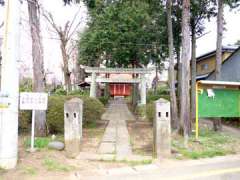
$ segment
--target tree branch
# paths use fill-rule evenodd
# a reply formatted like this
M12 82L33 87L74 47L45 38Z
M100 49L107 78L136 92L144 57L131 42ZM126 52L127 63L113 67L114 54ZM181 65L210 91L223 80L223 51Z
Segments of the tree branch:
M68 30L67 35L68 36L73 25L80 11L81 7L81 5L78 11L77 11L72 20Z
M80 20L73 30L69 36L68 34L68 39L72 39L71 38L76 31L78 27L79 27L82 22L82 17ZM70 32L70 29L69 30Z
M0 29L4 26L4 22L3 21L0 25Z
M61 32L61 28L58 27L55 22L51 13L43 10L42 16L43 14L43 16L48 22L55 30L59 35Z

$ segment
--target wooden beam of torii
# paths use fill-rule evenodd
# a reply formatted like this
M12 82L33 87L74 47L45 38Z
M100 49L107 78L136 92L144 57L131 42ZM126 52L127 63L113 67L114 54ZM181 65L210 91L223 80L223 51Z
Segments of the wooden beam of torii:
M114 74L149 74L153 71L155 71L155 68L108 68L92 67L86 67L84 68L86 73L96 73L109 74L107 73Z

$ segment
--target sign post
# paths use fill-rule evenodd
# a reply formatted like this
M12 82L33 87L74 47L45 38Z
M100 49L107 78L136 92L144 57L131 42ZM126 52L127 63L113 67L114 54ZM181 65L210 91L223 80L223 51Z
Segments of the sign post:
M23 92L25 93L20 93L20 109L23 110L32 110L32 123L31 140L31 145L30 152L34 152L35 151L34 146L34 140L35 122L35 111L38 110L47 110L48 94L46 93L29 93Z
M35 151L34 150L34 138L35 124L35 110L32 110L32 125L31 138L31 152Z

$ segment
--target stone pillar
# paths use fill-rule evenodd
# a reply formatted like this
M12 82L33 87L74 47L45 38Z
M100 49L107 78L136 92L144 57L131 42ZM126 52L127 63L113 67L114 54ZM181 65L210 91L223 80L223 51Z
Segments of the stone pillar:
M67 156L68 157L73 158L77 156L79 154L80 150L80 143L82 136L82 126L83 106L83 102L81 99L77 98L74 98L64 103L64 133L65 145L65 149Z
M94 71L92 74L91 80L90 93L90 97L96 98L94 97L96 97L96 74Z
M171 154L171 138L170 113L170 102L164 99L160 99L156 101L155 102L155 115L153 127L154 149L154 156L156 156L157 158L161 158L169 157Z
M141 105L146 105L146 82L145 75L143 74L141 74Z

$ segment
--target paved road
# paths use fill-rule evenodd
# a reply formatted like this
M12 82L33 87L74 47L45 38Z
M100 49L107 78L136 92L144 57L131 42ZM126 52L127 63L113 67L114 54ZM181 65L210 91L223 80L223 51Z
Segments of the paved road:
M240 180L240 154L235 156L221 157L209 159L201 160L195 160L176 162L177 161L164 162L151 165L141 166L133 168L128 167L128 168L113 169L105 172L102 169L102 172L98 172L98 175L91 177L85 177L81 179L92 180L96 179L99 180Z

